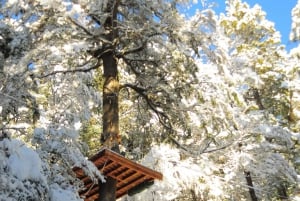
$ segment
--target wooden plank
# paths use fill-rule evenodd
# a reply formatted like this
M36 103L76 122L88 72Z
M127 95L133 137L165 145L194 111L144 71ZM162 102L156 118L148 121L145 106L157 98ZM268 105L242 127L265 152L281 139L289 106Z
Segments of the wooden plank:
M95 194L92 196L84 200L87 201L94 201L98 199L99 198L99 194L97 194L99 193Z
M135 172L135 171L126 167L126 170L123 172L117 175L115 175L117 180L120 180L121 182L122 178L123 178L129 175L130 175Z
M85 184L85 188L79 191L79 194L82 195L87 194L85 193L93 192L94 188L98 188L98 184L95 184L92 182Z
M94 164L98 169L102 169L100 167L104 165L102 164L108 164L114 161L108 160L108 157L102 156L104 157L98 158L93 157L94 159L94 161L90 159L89 160L94 163ZM74 167L73 170L76 174L79 179L86 177L86 175L83 170L82 168L78 167Z
M84 176L85 177L79 178L85 185L91 183L93 183L90 177L86 175Z
M98 188L96 192L93 192L93 194L90 194L88 197L84 198L84 201L94 201L98 199L99 197L99 195Z
M136 180L138 178L145 177L145 176L136 172L127 177L121 180L120 181L117 185L117 187L118 189L126 185L132 181Z
M100 158L106 158L108 157L104 157L105 153L105 151L103 151L107 149L101 149L103 150L101 150L96 154L89 158L89 160L94 162L95 161L96 161Z
M87 176L81 179L81 180L84 184L85 185L90 184L88 183L92 183L94 182L90 179L91 178Z
M147 180L152 179L148 177L146 177L142 176L144 177L139 177L135 179L135 180L128 184L118 189L117 194L119 196L121 196L127 193L128 191L129 190L134 187L146 181Z
M121 165L119 165L121 166L115 169L113 169L105 173L105 175L112 177L116 179L117 179L116 176L117 175L123 172L126 168L127 167L125 167Z
M82 169L78 167L74 167L73 170L76 174L77 178L80 179L86 177L86 175Z
M99 187L98 185L90 189L88 188L86 189L82 192L80 192L80 196L82 197L84 196L86 197L85 200L88 200L86 199L90 200L90 198L96 196L94 195L99 195Z
M151 169L134 162L129 160L118 154L112 151L105 149L104 151L107 156L112 160L116 161L121 164L129 168L134 169L134 170L150 176L156 179L162 180L162 174L156 171L152 170Z
M109 164L114 163L114 161L108 160L106 156L105 158L107 159L100 159L96 161L98 162L93 164L98 168L96 169L100 170L102 169L104 165L111 165ZM77 178L81 180L85 180L88 176L84 173L83 169L82 169L79 167L74 167L73 170L76 174Z
M108 157L103 156L103 157L96 159L93 161L91 159L89 160L95 164L95 166L99 167L104 165L108 163L110 160L109 161Z
M101 174L106 175L113 170L117 169L121 167L122 167L122 165L116 162L113 161L108 165L103 166L101 169L98 169L103 173Z

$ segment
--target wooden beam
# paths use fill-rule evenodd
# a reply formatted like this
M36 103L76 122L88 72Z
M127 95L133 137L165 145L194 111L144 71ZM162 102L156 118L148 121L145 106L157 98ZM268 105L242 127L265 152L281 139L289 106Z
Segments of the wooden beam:
M129 190L130 189L148 180L150 178L144 177L139 177L137 178L133 181L134 182L129 183L126 185L120 188L118 188L118 193L121 194L126 194Z
M118 170L121 168L125 168L123 167L122 166L122 165L118 163L113 161L109 166L104 166L101 171L102 171L103 176L104 175L108 175L110 172Z
M91 189L88 188L81 192L80 195L87 198L83 199L86 201L88 201L92 200L93 201L97 199L99 195L99 187L97 186Z
M162 174L156 171L152 170L151 169L134 162L127 159L114 152L105 150L105 155L107 155L111 160L116 161L127 167L132 169L143 174L145 174L153 177L156 179L162 180Z
M133 170L126 167L126 170L121 173L122 174L116 175L116 179L121 181L122 179L123 178L127 176L128 175L130 175L135 172Z
M120 181L117 185L118 190L119 188L124 186L128 184L132 181L133 181L138 178L143 177L145 176L143 175L142 175L136 172L133 172L133 173L129 175L121 180Z
M117 174L125 170L127 168L125 167L120 164L119 163L117 167L116 165L114 169L109 169L105 170L105 173L104 174L108 176L110 176L114 178L115 178L115 175L113 174Z

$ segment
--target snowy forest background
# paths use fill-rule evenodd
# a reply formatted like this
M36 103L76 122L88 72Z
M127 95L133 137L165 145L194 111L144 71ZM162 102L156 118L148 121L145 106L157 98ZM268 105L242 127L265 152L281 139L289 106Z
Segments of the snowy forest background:
M274 29L274 24L266 19L266 13L257 5L252 7L240 0L226 0L226 13L217 15L213 10L212 2L181 0L52 0L0 0L0 201L24 200L79 201L78 191L83 185L76 179L72 167L81 167L96 182L103 177L87 159L101 149L102 114L103 57L111 52L118 66L118 82L120 142L120 150L126 157L162 173L165 177L145 191L134 196L125 196L122 200L190 201L225 200L231 201L252 200L246 178L247 173L251 175L257 200L300 200L300 46L287 52L280 40L280 33ZM300 0L292 11L291 41L297 42L300 38ZM108 29L103 25L114 11L116 15L111 33L115 34L113 40L106 39ZM186 16L184 11L195 4L203 4L194 16Z

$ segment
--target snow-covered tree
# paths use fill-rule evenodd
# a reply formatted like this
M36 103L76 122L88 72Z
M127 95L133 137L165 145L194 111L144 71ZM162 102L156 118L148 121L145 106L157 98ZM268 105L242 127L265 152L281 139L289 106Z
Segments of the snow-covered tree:
M96 119L103 116L103 129L102 144L111 148L119 141L118 114L118 98L120 89L125 92L123 96L136 101L125 106L134 112L129 116L134 118L136 124L132 126L125 125L124 127L146 130L159 122L162 126L149 131L144 139L150 141L144 145L149 148L152 141L168 140L178 127L185 133L187 129L185 121L187 109L178 106L180 98L192 95L192 84L197 81L195 74L197 69L192 56L193 48L198 48L189 37L194 36L199 41L208 41L206 32L201 33L198 28L199 24L206 28L211 26L210 13L199 13L200 22L192 22L185 26L185 21L176 8L177 4L186 2L142 1L92 1L69 2L63 1L17 1L1 2L1 29L1 75L5 78L1 88L2 106L1 127L3 138L19 138L35 149L44 165L48 170L46 187L50 192L49 185L68 189L73 182L68 172L75 166L83 167L88 173L97 175L80 153L79 129L82 124L90 124L92 115ZM125 140L133 144L132 149L136 147L134 140L136 135L129 136L124 135ZM104 83L101 100L98 86ZM58 173L64 174L63 178L57 180ZM174 108L178 108L177 113L171 112Z
M74 166L82 167L92 178L102 178L101 174L96 169L79 150L76 134L76 125L65 122L60 118L67 114L73 117L72 113L62 112L64 107L57 107L57 102L64 91L56 92L58 85L37 80L34 73L38 65L34 60L36 55L43 56L43 45L47 45L47 26L55 26L50 20L51 12L44 8L37 2L32 3L25 1L20 2L9 1L1 3L0 11L1 19L0 25L1 33L1 83L0 87L1 111L0 127L1 145L1 184L5 184L7 188L1 187L0 200L63 200L62 195L70 200L81 200L77 192L79 185L71 171ZM76 119L71 121L77 123Z
M290 36L290 40L293 41L298 41L300 38L300 27L299 29L300 25L300 1L298 1L294 8L293 8L291 13L292 19L291 31Z
M288 70L288 76L291 81L290 84L290 88L292 92L290 95L291 97L290 106L291 104L290 118L293 123L293 129L298 132L300 127L299 122L300 118L299 107L299 60L299 45L295 48L290 51L289 60L290 62ZM300 41L299 40L299 29L300 25L298 21L299 21L299 12L300 14L299 7L300 4L298 0L298 2L292 10L292 27L290 35L290 40L296 42Z
M179 146L185 151L178 156L175 148L155 147L146 158L146 163L157 164L166 175L165 187L172 193L162 199L163 187L158 184L143 195L138 195L131 200L137 200L144 198L159 200L173 199L178 200L258 200L286 199L295 189L299 188L299 179L295 170L298 166L298 151L299 135L290 111L297 111L297 107L290 95L294 93L297 80L295 76L296 69L284 50L280 43L279 34L275 29L273 24L265 19L265 14L258 5L251 8L240 0L227 1L227 9L225 14L220 16L216 30L210 35L213 42L214 55L210 55L208 64L199 61L198 84L198 93L194 94L196 104L190 114L191 135L184 140L180 140ZM155 155L159 155L163 153L162 160L155 159ZM191 167L190 174L186 175L186 166ZM192 166L190 160L191 155L194 160ZM186 158L188 158L177 162L179 158ZM190 179L186 180L190 175L194 175Z

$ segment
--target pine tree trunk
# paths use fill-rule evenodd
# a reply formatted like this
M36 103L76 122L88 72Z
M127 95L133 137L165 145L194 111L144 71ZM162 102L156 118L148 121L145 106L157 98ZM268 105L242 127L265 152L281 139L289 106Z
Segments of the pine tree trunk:
M119 87L117 61L114 54L114 45L108 45L104 50L105 53L101 56L103 63L104 82L103 89L103 131L101 137L101 142L103 146L119 153L119 107L118 103ZM103 25L106 31L105 39L113 44L113 42L117 36L116 25L116 18L117 14L118 0L108 1L106 6L105 11L108 15L107 19ZM116 197L117 181L111 177L107 177L105 183L101 183L99 180L99 197L98 201L115 201Z
M117 64L116 60L111 52L107 52L103 57L104 75L103 96L103 132L101 137L101 141L104 146L117 152L119 152L119 147L118 149L119 141L119 108L118 104L119 86L119 82L117 76Z
M117 152L119 152L119 108L118 104L119 86L118 74L117 61L114 54L114 46L112 45L114 41L118 35L116 27L118 0L108 1L106 6L105 11L108 15L103 26L104 26L107 34L103 37L112 44L106 44L106 48L104 48L104 53L101 57L103 64L104 79L103 92L103 132L101 138L101 142L104 146Z

